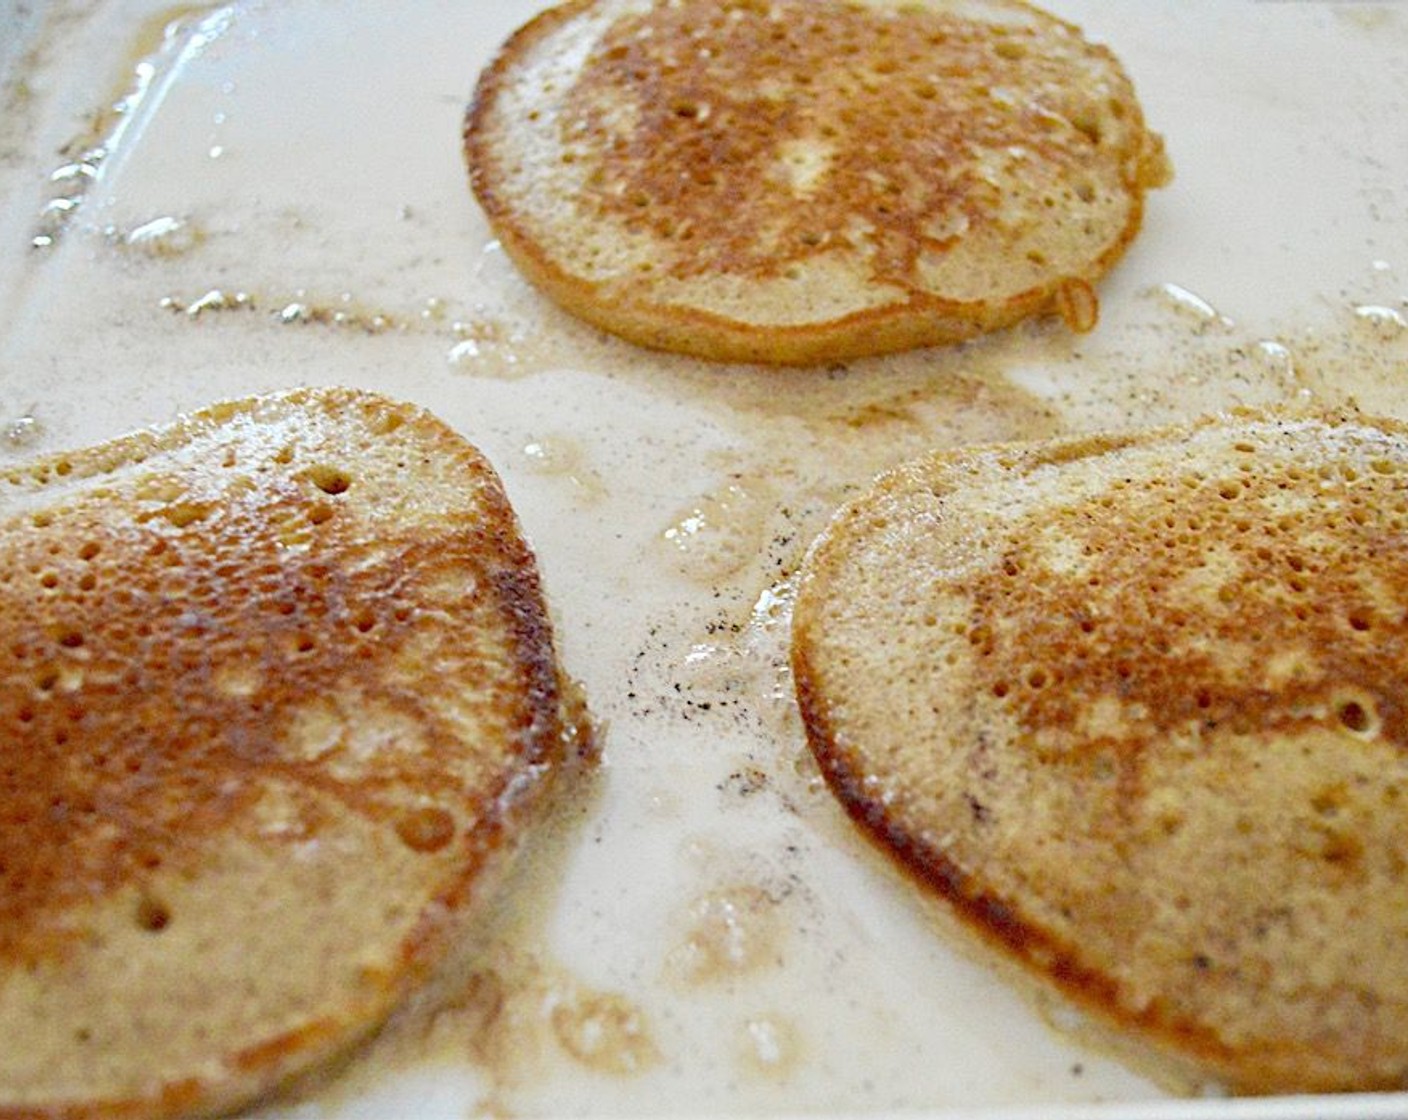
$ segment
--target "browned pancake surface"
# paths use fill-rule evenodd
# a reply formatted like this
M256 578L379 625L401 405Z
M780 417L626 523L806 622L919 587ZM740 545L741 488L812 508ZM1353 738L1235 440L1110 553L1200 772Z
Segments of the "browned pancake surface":
M1401 904L1408 877L1408 711L1408 431L1395 422L1340 416L1303 418L1247 414L1157 433L939 454L893 472L839 516L809 559L795 615L794 666L811 743L835 791L861 825L998 947L1108 1020L1199 1075L1251 1092L1401 1087L1408 1067L1408 913Z
M426 413L375 396L328 389L222 405L167 427L0 474L0 1018L0 1115L159 1113L225 1106L342 1047L372 1027L438 956L489 857L515 837L547 773L562 761L570 729L534 563L494 473L478 452Z
M591 0L553 8L516 34L481 80L465 131L473 188L509 251L533 279L576 313L639 342L711 357L806 361L954 340L1058 305L1076 326L1089 327L1096 312L1091 286L1121 254L1140 226L1144 191L1168 177L1160 140L1146 129L1129 80L1110 51L1085 42L1077 29L1023 3L851 3L840 0L655 4L629 0Z

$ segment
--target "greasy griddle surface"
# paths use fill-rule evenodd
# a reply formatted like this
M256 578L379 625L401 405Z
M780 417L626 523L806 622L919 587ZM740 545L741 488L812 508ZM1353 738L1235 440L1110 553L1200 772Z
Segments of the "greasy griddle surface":
M582 681L604 730L596 795L568 807L473 956L310 1100L315 1115L426 1102L438 1113L659 1110L765 1113L1155 1100L1162 1092L1084 1043L1070 1018L1036 1010L955 948L928 909L866 853L808 763L784 665L790 578L806 545L835 505L887 465L931 447L1172 421L1224 406L1306 398L1400 415L1407 232L1400 199L1408 168L1390 123L1408 111L1408 15L1394 5L1063 2L1055 10L1116 50L1168 145L1178 179L1151 198L1141 239L1101 288L1101 328L1081 339L1039 323L952 350L787 372L662 359L606 339L551 308L509 266L470 198L459 150L460 120L480 66L534 5L284 5L170 10L141 0L72 1L27 18L32 31L0 96L0 452L8 459L95 442L218 400L310 383L366 386L426 405L479 447L497 467L536 553L568 672Z

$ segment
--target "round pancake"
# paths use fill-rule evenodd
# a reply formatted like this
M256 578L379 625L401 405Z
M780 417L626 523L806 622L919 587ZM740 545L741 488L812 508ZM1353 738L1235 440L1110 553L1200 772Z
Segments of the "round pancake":
M423 410L346 390L310 390L216 406L166 428L6 470L0 477L0 950L0 1116L156 1116L229 1109L343 1049L373 1029L442 956L466 910L522 833L551 777L573 756L577 722L560 679L535 565L498 480L479 452Z
M1146 129L1131 81L1110 51L1086 41L1077 28L1017 0L574 0L545 12L513 35L481 76L465 122L465 148L472 188L505 250L529 278L570 312L638 344L722 360L809 364L959 340L1055 309L1079 330L1095 325L1095 284L1123 253L1141 226L1145 191L1170 177L1160 137Z
M795 607L792 667L811 746L834 792L863 830L996 949L995 962L1019 961L1043 988L1062 991L1177 1078L1209 1079L1240 1093L1402 1088L1408 1062L1408 641L1408 426L1354 415L1237 414L1146 433L937 453L894 470L840 513L808 554Z

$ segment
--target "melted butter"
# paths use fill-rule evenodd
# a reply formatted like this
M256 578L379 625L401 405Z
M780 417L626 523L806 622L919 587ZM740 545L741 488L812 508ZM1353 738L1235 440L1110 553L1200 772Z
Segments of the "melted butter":
M554 993L548 1014L554 1037L563 1050L580 1064L597 1072L619 1075L635 1075L660 1062L661 1056L652 1039L646 1021L639 1008L620 995L593 991L570 990L565 993Z
M600 541L618 534L642 542L631 571L609 589L619 599L600 611L568 581L548 584L572 639L602 664L593 694L608 727L609 777L623 801L640 800L652 845L697 815L700 759L706 797L722 777L728 833L749 812L768 817L785 800L825 853L856 854L849 824L830 801L804 745L785 655L790 576L833 509L883 468L932 448L1169 421L1231 404L1307 399L1401 412L1402 347L1394 318L1405 306L1389 266L1329 300L1330 322L1307 327L1292 306L1278 319L1248 315L1195 270L1170 270L1131 294L1102 298L1102 324L1079 340L1040 322L965 346L801 371L767 371L664 357L617 343L545 304L510 267L497 246L447 231L456 179L447 176L435 201L402 210L405 246L422 254L408 275L394 277L322 224L318 199L296 198L276 235L262 242L245 209L203 210L177 189L107 233L107 259L130 280L85 319L104 369L115 336L155 372L145 381L114 365L109 396L142 402L119 410L123 424L267 379L367 377L445 412L467 433L501 441L496 459L511 483L526 474L564 484L541 488L567 503L527 508L549 564L565 553L590 579ZM548 846L539 872L516 881L464 972L441 978L416 1011L399 1018L316 1105L336 1105L420 1069L468 1071L478 1112L538 1112L542 1085L578 1086L582 1077L636 1085L693 1057L637 987L609 983L556 951L547 919L558 899L579 889L567 848ZM807 946L853 945L835 925L805 933L751 908L744 876L706 891L692 870L633 888L660 891L670 936L646 946L660 956L679 1022L714 1001L728 1001L721 1067L755 1080L826 1085L832 1051L798 1037L792 1017L815 1008L796 959ZM114 116L65 152L52 220L80 247L82 185L114 171L117 161L83 159L119 122ZM16 449L67 437L74 427L56 397L10 398ZM648 652L641 688L691 699L692 708L641 700L652 716L637 722L612 667L621 650ZM713 423L729 437L693 477L672 468L690 455L693 421ZM234 339L255 358L237 380L217 380L202 360ZM602 402L586 408L551 377L565 371L600 389ZM615 418L615 393L659 401L648 417ZM696 720L709 704L708 732L678 748L682 711ZM232 130L217 171L223 172L253 148ZM473 68L460 47L441 89L459 88ZM909 1102L945 1100L917 1068ZM145 30L146 43L124 64L136 88L136 63L164 47ZM298 819L269 807L268 827L298 833ZM832 1108L873 1102L854 1090L816 1103ZM796 973L795 999L757 992ZM833 904L842 913L865 887L850 879ZM456 258L454 270L428 277L433 251ZM224 682L232 696L258 684L235 669ZM586 507L601 527L590 537L570 512ZM348 279L315 272L323 258L349 266ZM412 36L432 26L430 15L400 16ZM855 1064L884 1069L878 1040ZM639 951L641 935L622 929L621 952ZM769 947L794 954L783 968L767 965ZM314 251L302 259L283 252L301 237ZM151 108L162 74L151 74L142 106ZM1103 1092L1093 1071L1076 1096ZM880 997L857 987L853 999L864 1006ZM593 836L578 828L575 843L589 852ZM413 241L423 223L439 240ZM718 842L754 843L753 831ZM686 588L667 602L658 586Z
M735 982L767 969L780 967L785 957L785 929L779 911L779 900L758 886L740 885L712 891L696 900L690 909L687 930L667 959L667 975L680 985L697 986Z
M41 206L31 239L33 248L52 249L78 214L91 188L100 179L103 167L117 152L125 150L128 130L146 101L171 78L177 66L225 32L231 10L215 6L179 5L154 13L142 21L132 39L125 76L107 105L93 113L83 131L73 137L61 150L66 161L49 174L50 196Z
M490 320L458 321L451 328L455 341L445 355L449 366L458 372L482 373L486 372L499 376L509 376L531 370L531 364L522 362L517 348L523 343L523 337L507 328L501 323Z
M41 434L41 427L31 412L12 417L4 425L4 442L7 447L17 450L22 450L34 444Z
M207 234L201 225L190 220L164 215L144 223L121 237L121 244L148 255L159 257L172 257L185 254L197 249Z
M192 297L170 295L160 298L159 308L191 320L207 318L218 312L256 312L268 324L275 327L316 326L365 335L420 333L453 333L458 327L443 327L443 300L429 299L420 311L393 311L362 301L348 291L332 296L315 296L301 288L281 295L254 292L241 288L211 287ZM121 237L123 246L139 249L154 257L180 256L197 249L206 236L202 229L180 219L159 218Z
M522 446L521 456L528 469L543 476L566 479L583 503L596 504L605 500L609 492L601 472L592 463L580 441L567 434L537 437Z
M798 1071L804 1063L805 1053L799 1030L791 1019L779 1014L761 1014L749 1018L743 1023L739 1062L742 1069L752 1076L774 1080L785 1080Z
M589 986L563 966L539 955L539 951L495 945L481 959L465 979L441 999L416 1033L400 1041L407 1053L389 1056L394 1065L432 1055L438 1062L470 1062L483 1076L491 1099L500 1099L545 1076L559 1075L564 1065L607 1077L634 1077L646 1072L663 1060L646 1012L626 995Z
M1181 285L1169 282L1161 285L1154 289L1154 295L1170 307L1200 328L1216 328L1224 330L1231 329L1234 325L1231 319L1220 313L1207 300Z
M1354 307L1353 311L1357 320L1377 337L1385 340L1396 338L1408 330L1408 321L1401 310L1395 307L1379 304L1362 304Z
M766 768L745 767L729 784L743 793L771 787L786 810L797 811L804 803L812 814L820 798L823 814L832 810L829 792L810 752L804 748L805 735L795 699L789 654L791 615L796 589L795 580L788 577L762 589L743 623L715 629L706 640L695 643L683 661L678 676L690 695L704 700L737 699L747 712L757 735L771 749L756 756Z
M760 478L747 482L731 481L689 505L660 535L659 540L676 559L679 570L706 585L712 586L737 576L756 555L767 530L769 517L776 504L776 495L768 479Z

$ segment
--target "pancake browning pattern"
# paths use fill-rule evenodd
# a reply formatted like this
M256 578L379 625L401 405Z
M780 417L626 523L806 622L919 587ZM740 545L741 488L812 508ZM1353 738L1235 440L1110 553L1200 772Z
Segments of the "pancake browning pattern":
M937 453L894 470L840 513L808 554L794 616L793 670L810 744L833 790L859 826L995 949L994 962L1018 961L1041 990L1061 990L1173 1082L1207 1081L1249 1093L1402 1088L1408 1075L1408 858L1408 426L1351 414L1238 413L1154 432Z
M347 1047L374 1028L436 963L526 826L555 774L586 751L585 727L558 669L534 561L492 468L472 446L424 411L366 393L307 390L215 406L162 428L0 473L0 1036L0 1116L155 1116L228 1109Z
M1096 321L1095 283L1123 253L1141 226L1145 191L1170 177L1161 139L1147 129L1129 77L1109 50L1085 41L1078 28L1014 0L769 0L682 0L576 0L547 11L516 32L481 77L465 123L466 156L475 193L504 247L528 277L573 313L640 344L718 359L786 363L818 362L963 339L1055 308L1080 330Z

